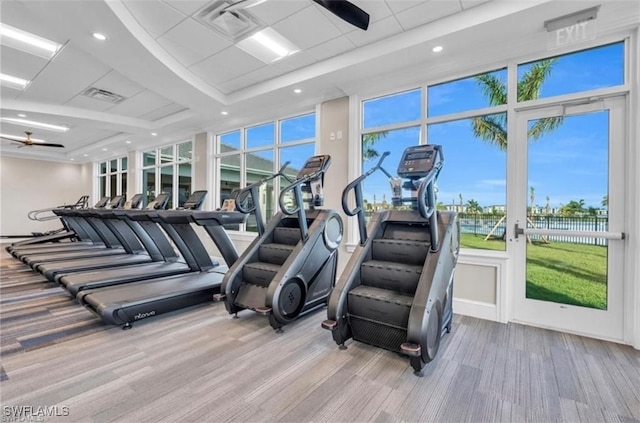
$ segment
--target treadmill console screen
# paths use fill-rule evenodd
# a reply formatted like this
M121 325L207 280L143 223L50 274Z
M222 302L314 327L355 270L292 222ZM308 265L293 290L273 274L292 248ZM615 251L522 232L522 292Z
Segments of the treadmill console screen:
M441 158L438 153L440 146L431 144L407 148L404 152L399 164L397 174L401 177L410 177L419 178L427 175L427 174Z

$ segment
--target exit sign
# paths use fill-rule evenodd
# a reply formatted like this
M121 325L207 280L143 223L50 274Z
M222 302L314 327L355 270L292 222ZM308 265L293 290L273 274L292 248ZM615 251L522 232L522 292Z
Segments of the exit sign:
M588 20L590 21L581 22L565 27L548 32L547 40L548 48L557 48L586 41L591 40L596 38L596 25L595 20Z

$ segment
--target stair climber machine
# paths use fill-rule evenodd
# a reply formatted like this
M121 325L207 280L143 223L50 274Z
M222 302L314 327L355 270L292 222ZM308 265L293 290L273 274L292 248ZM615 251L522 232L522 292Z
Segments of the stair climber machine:
M381 165L388 152L383 155L375 167L349 184L343 192L342 207L349 216L357 215L360 235L360 241L338 281L329 299L327 314L328 319L322 322L322 327L331 331L334 340L343 350L349 338L406 355L416 374L420 376L425 365L436 357L442 334L450 331L452 322L452 301L454 274L458 256L460 228L456 212L437 212L434 185L443 165L442 147L434 144L406 148L397 169L399 178L393 178ZM362 181L379 169L389 177L392 189L392 205L397 206L409 206L407 210L389 210L377 212L366 227L362 191ZM347 199L353 189L356 206L350 210ZM403 197L403 189L411 191L411 197Z
M279 332L283 326L303 315L326 305L327 300L335 281L338 258L338 247L342 238L343 226L341 218L336 211L316 208L323 205L323 178L332 160L328 154L310 157L298 173L295 181L281 191L279 198L280 211L270 222L262 235L255 239L224 277L220 294L213 299L224 301L228 312L235 315L243 309L249 309L268 317L271 326ZM288 208L291 201L291 193L293 198L293 208Z

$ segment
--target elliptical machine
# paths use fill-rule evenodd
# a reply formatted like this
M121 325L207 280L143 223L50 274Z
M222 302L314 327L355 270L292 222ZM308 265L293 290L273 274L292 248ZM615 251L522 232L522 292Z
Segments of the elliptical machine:
M226 274L222 283L220 295L214 296L215 300L224 301L228 313L235 314L244 309L249 309L268 317L272 327L278 331L285 325L308 313L325 305L336 277L338 257L337 249L342 239L343 228L342 219L336 211L318 209L323 203L323 178L331 162L330 155L321 155L309 158L298 173L295 181L281 191L279 198L280 211L269 223L262 234L254 240ZM289 192L293 194L293 208L288 197Z
M342 207L349 217L357 215L361 242L356 248L330 296L326 319L321 326L331 332L334 340L342 349L349 338L406 355L416 374L420 376L424 366L436 357L442 334L450 331L452 322L452 304L454 273L459 251L460 226L455 212L436 212L435 183L444 163L441 145L424 145L406 148L396 172L400 178L394 178L380 166L389 153L384 153L377 165L348 185L343 192ZM392 189L392 205L397 206L410 206L405 210L377 211L366 228L362 186L362 182L378 169L389 177ZM348 196L353 189L356 206L351 210L348 205ZM411 191L411 197L402 197L403 189Z

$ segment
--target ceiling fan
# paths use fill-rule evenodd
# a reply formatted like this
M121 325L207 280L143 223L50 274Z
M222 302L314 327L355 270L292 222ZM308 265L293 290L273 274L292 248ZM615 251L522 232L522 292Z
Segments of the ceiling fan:
M17 148L20 148L27 146L38 146L51 147L64 148L64 145L60 144L35 141L31 139L32 131L25 131L26 137L25 139L21 139L8 136L4 135L0 136L0 138L5 140L23 144Z
M340 18L353 25L363 30L367 30L370 18L369 14L354 4L346 0L311 0L322 6ZM230 12L234 10L250 8L266 1L267 0L239 0L224 9L223 12Z

